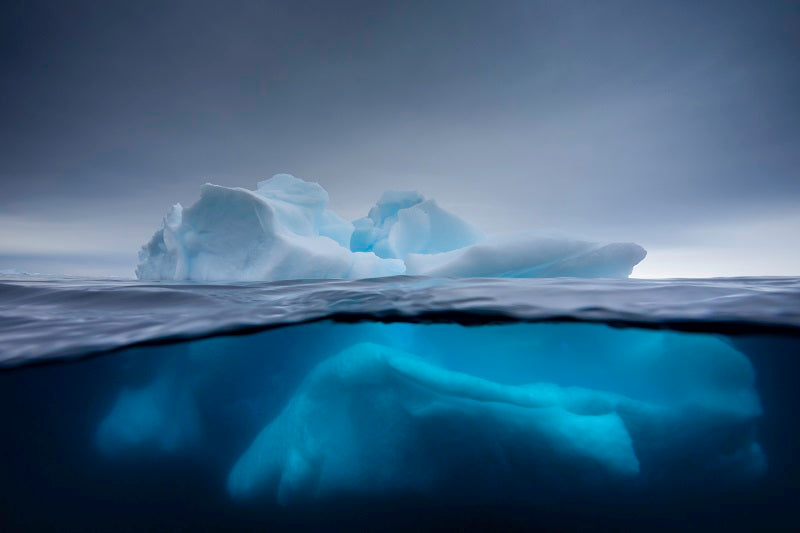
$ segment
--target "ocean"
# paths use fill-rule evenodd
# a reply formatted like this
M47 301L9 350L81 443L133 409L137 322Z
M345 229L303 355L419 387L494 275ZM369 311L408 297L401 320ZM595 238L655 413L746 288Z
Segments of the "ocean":
M800 525L800 431L795 423L800 401L800 278L638 279L443 279L399 277L368 280L206 284L5 275L0 278L0 528L5 531L348 530L679 529L797 529Z

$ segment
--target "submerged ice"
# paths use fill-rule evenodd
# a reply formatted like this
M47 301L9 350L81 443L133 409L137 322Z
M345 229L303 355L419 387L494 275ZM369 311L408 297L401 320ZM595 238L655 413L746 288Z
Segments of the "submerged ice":
M207 184L202 188L200 200L189 208L176 204L165 217L162 226L142 249L136 273L139 279L267 281L271 280L340 278L353 279L398 275L530 277L561 276L592 277L626 277L645 256L645 250L633 243L602 244L556 237L536 237L525 235L489 238L463 220L416 192L387 191L366 216L351 223L328 209L329 195L319 184L304 181L286 174L280 174L259 183L255 191Z
M505 386L472 376L444 370L409 354L376 344L358 344L319 364L302 384L283 412L258 435L253 443L234 467L227 481L232 497L267 497L284 504L342 493L407 492L435 495L458 476L483 493L500 480L524 485L564 476L607 478L634 476L640 469L626 426L612 407L567 409L558 391L543 387Z
M465 328L459 326L313 324L263 333L252 337L194 343L180 365L174 358L158 363L149 385L122 389L98 427L95 444L111 458L131 453L181 453L189 448L219 455L220 421L229 429L233 418L242 426L221 480L232 498L287 504L352 494L374 497L409 494L436 499L494 500L499 499L540 500L568 492L630 486L644 489L668 485L712 484L751 478L765 471L766 460L757 439L756 423L762 413L749 360L723 339L707 335L614 328L589 324L527 324Z

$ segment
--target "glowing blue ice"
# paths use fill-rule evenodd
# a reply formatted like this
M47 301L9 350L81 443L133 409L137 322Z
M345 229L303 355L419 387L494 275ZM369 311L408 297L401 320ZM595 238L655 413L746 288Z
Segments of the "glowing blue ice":
M752 371L744 358L715 339L691 339L660 348L661 333L652 333L656 349L639 353L647 358L611 370L612 378L622 390L638 368L651 370L638 378L650 380L651 387L671 390L671 396L644 393L650 401L601 390L545 383L509 385L446 369L394 348L370 343L356 345L319 364L308 376L280 415L264 428L231 471L227 489L235 498L268 498L283 504L347 493L389 494L403 492L432 496L456 493L466 498L535 498L536 491L571 491L641 479L656 484L675 477L690 477L706 470L721 479L762 473L766 461L751 429L761 409L752 385ZM619 363L634 352L618 345L623 354L600 354ZM695 381L679 384L690 373L697 373ZM470 485L453 489L453 479ZM484 352L483 367L493 367ZM656 361L662 356L675 358L671 361ZM661 379L653 373L660 366ZM696 356L695 363L683 358Z
M147 386L136 388L125 387L119 394L112 408L99 427L96 436L96 444L105 455L118 455L121 451L154 449L171 453L182 451L198 443L201 429L201 420L195 403L194 392L186 383L186 377L170 362L161 368L159 375Z
M455 325L381 324L344 325L320 323L276 330L248 337L213 339L192 344L185 355L156 359L155 375L148 386L123 389L97 431L97 444L107 456L134 452L173 453L191 448L212 455L226 447L227 484L231 497L289 504L344 494L390 495L399 493L459 499L540 499L543 494L615 486L651 487L675 482L743 480L763 473L767 463L755 433L761 410L751 362L723 339L708 335L632 329L621 330L594 324L524 324L467 328ZM225 440L232 429L242 436L233 445ZM225 430L216 429L223 419Z
M441 369L411 355L381 345L359 344L320 364L312 371L283 412L259 434L252 445L234 467L227 482L233 497L271 497L282 503L325 497L341 492L371 493L412 492L429 494L442 489L458 473L470 472L469 480L486 498L485 489L500 480L506 481L559 478L564 482L578 469L595 480L633 476L639 473L639 464L623 421L613 409L588 414L570 411L552 390L498 384L483 379ZM520 464L519 471L498 473L494 468Z

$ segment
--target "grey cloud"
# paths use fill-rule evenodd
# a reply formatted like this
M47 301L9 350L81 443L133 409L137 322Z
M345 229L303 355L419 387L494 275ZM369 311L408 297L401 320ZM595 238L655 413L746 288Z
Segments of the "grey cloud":
M105 242L117 234L144 241L172 202L191 203L203 181L245 186L281 171L321 182L330 192L334 207L349 216L361 215L385 188L416 188L495 231L530 225L642 240L646 246L672 246L682 238L698 238L686 228L783 219L800 205L800 46L796 40L800 15L795 2L680 1L543 2L510 0L501 2L236 1L98 2L12 2L0 17L0 187L0 214L55 224L98 224L86 237ZM708 239L735 239L735 232L709 233Z

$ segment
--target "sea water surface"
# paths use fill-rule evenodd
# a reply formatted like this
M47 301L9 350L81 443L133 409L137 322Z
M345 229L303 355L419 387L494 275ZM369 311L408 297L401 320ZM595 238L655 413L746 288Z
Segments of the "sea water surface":
M800 524L800 432L795 421L800 401L800 278L733 278L702 280L442 279L403 277L374 280L215 284L182 284L8 276L0 279L0 527L4 530L120 530L510 528L797 528Z

